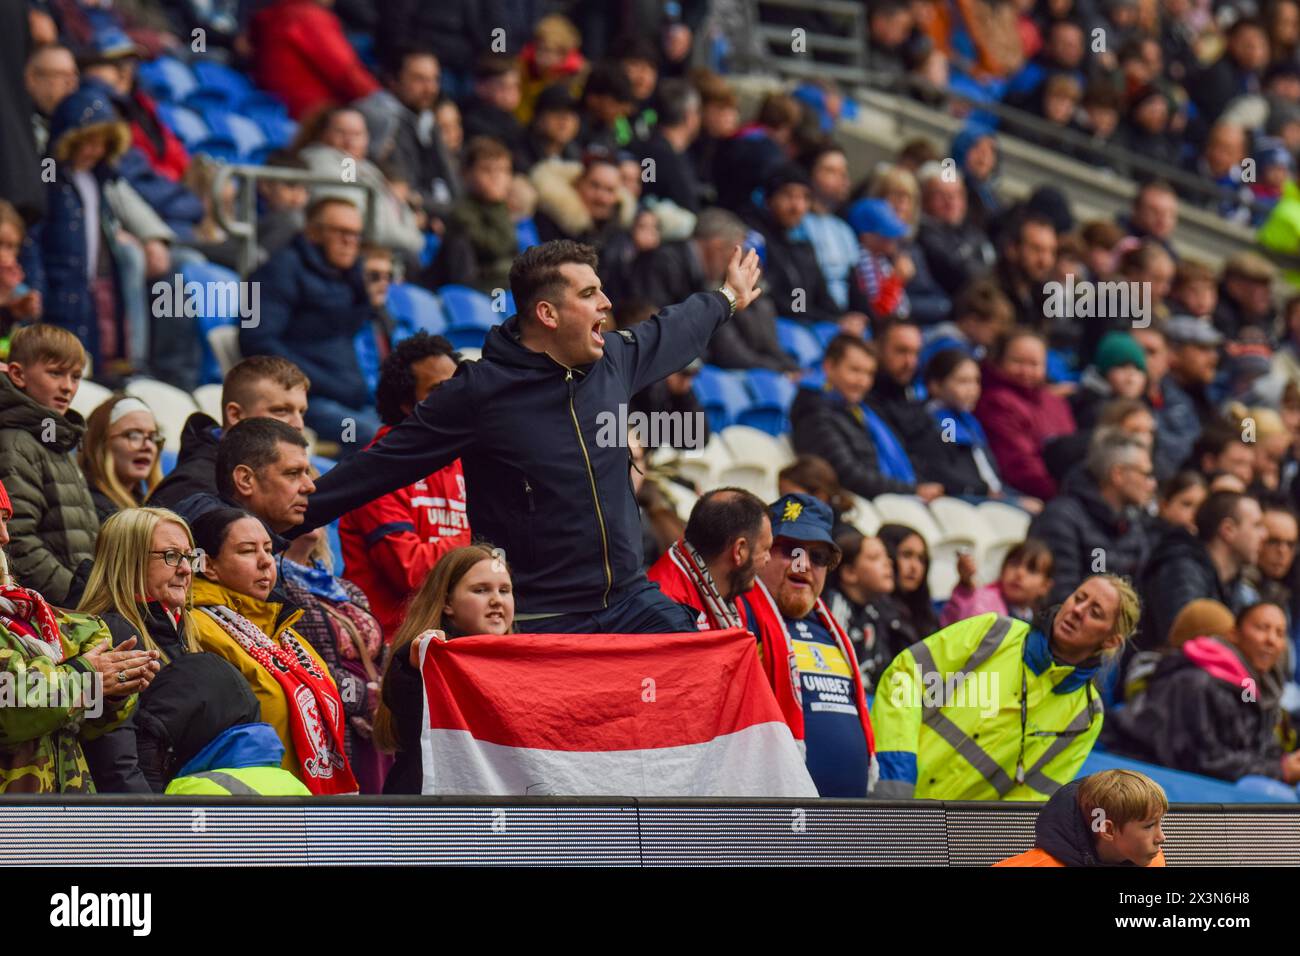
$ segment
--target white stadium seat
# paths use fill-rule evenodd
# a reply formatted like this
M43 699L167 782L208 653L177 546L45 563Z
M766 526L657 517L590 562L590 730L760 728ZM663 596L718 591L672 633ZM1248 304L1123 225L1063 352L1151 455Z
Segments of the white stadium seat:
M713 434L703 451L689 451L679 452L674 461L679 474L696 485L701 493L718 485L718 476L733 463L730 453L717 434Z
M207 340L221 370L223 376L229 372L231 368L241 360L238 338L239 328L235 325L218 325L207 332Z
M150 407L168 446L172 449L178 449L185 421L198 407L191 395L175 387L160 381L139 377L129 382L124 390L129 394L140 399Z
M71 403L71 409L77 412L84 418L88 418L92 411L113 395L111 390L100 384L83 379Z
M843 520L867 536L874 536L883 522L870 501L858 495L851 495L854 505L842 515Z
M1002 562L1010 549L1025 539L1032 519L1028 513L1017 507L998 501L984 501L977 507L990 531L990 537L980 560L980 576L982 583L990 583L996 580L1000 574Z
M211 417L220 424L223 418L222 396L223 388L222 384L207 384L201 386L194 391L192 397L200 410Z
M673 504L678 515L683 521L687 521L693 507L699 496L676 482L669 480L665 480L658 483L665 495Z
M732 464L718 473L716 483L720 486L736 486L752 492L766 502L774 501L777 496L777 474L781 466L782 450L775 438L760 430L748 426L734 425L722 431L719 436L731 455Z

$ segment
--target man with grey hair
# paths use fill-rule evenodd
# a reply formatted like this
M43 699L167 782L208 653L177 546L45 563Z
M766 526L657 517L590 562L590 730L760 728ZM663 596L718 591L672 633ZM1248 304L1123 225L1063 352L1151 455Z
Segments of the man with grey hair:
M934 278L949 296L956 296L971 281L989 273L995 261L995 250L984 233L969 222L966 186L955 168L947 168L938 162L927 162L917 171L917 178L921 188L921 215L916 241Z
M1097 428L1090 443L1085 467L1070 474L1058 494L1032 522L1028 535L1045 541L1055 558L1054 580L1048 603L1062 602L1085 578L1097 573L1110 573L1134 579L1144 565L1153 541L1152 520L1147 509L1156 485L1149 443L1114 426Z
M630 298L636 298L656 307L684 300L691 294L716 288L725 275L731 251L745 240L749 229L737 215L721 208L711 207L700 212L692 237L684 242L663 243L651 256L648 267L631 278ZM725 368L766 368L796 376L800 367L781 347L777 336L775 306L765 295L736 314L732 321L721 326L714 335L705 358L708 363Z

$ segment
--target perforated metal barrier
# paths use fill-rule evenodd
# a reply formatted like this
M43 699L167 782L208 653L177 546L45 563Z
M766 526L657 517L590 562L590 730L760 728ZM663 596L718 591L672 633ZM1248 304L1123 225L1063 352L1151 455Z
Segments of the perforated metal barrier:
M1036 805L866 801L427 798L228 799L95 797L78 799L0 798L0 866L164 866L493 864L563 866L912 865L986 866L1031 846ZM1178 805L1165 817L1166 855L1169 865L1300 866L1300 808L1285 806Z

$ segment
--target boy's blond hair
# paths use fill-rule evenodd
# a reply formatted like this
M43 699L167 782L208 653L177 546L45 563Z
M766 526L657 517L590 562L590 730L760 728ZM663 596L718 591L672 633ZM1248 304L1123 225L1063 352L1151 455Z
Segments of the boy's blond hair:
M8 362L25 367L30 367L43 362L54 362L61 369L86 367L87 359L85 349L73 333L60 327L43 323L39 323L19 328L11 338Z
M581 34L575 25L566 17L560 14L551 14L540 19L534 28L533 37L534 41L569 52L578 49L581 44Z
M1112 821L1117 830L1131 822L1148 820L1168 812L1169 804L1165 793L1159 784L1143 774L1131 770L1112 769L1095 773L1082 780L1077 792L1077 802L1082 813L1091 827L1097 809L1103 810L1104 819Z

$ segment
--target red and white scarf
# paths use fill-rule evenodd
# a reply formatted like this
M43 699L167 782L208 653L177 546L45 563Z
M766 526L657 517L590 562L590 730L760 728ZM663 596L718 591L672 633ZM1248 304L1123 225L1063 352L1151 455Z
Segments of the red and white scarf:
M208 606L200 608L222 627L254 660L274 677L283 689L288 705L291 734L304 785L314 794L348 794L358 792L358 786L347 760L344 744L343 704L335 687L310 654L292 634L284 634L277 643L246 618L227 607Z
M736 607L722 597L704 559L685 539L681 538L668 549L669 558L695 589L703 606L702 610L708 620L708 629L729 629L745 626L742 616Z
M38 656L51 658L56 663L62 663L67 657L53 609L40 594L32 590L16 586L2 586L0 590L0 622L31 653Z

